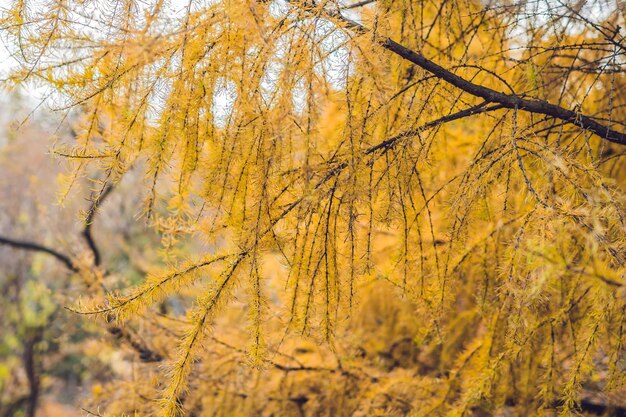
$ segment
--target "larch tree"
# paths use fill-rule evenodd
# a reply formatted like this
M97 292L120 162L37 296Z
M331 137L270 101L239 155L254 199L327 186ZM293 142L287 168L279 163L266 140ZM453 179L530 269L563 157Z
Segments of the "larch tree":
M60 181L60 202L85 178L92 181L91 205L82 215L87 237L101 202L131 170L143 173L143 219L162 235L162 256L170 266L149 272L139 285L114 287L94 247L78 259L67 259L70 270L100 285L68 309L97 318L119 333L130 319L150 328L155 354L132 339L129 345L168 363L165 371L146 360L135 380L112 384L92 401L112 415L378 415L516 415L569 415L585 411L584 391L591 385L608 397L625 383L626 268L625 169L626 121L626 4L620 0L468 1L367 0L363 2L218 0L175 3L128 0L18 0L3 13L2 34L18 64L4 82L11 87L30 83L45 89L49 107L73 117L74 141L51 150L72 164ZM202 251L181 250L190 239L200 239ZM329 361L309 358L311 349L323 350ZM230 331L245 343L226 342L219 337ZM374 357L376 343L398 336ZM383 350L392 364L380 365ZM20 247L6 236L0 243Z

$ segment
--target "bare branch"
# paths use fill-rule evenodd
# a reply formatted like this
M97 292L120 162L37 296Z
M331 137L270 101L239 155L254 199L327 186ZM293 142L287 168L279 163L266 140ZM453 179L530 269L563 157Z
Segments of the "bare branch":
M33 242L0 236L0 243L15 248L30 251L47 253L55 258L66 266L71 272L78 272L78 268L73 263L70 257L56 250L40 244Z
M94 198L90 207L87 212L87 216L85 220L85 227L81 233L93 255L94 263L95 266L101 266L101 255L98 247L93 237L92 230L93 222L98 209L113 189L113 185L108 184L98 196Z

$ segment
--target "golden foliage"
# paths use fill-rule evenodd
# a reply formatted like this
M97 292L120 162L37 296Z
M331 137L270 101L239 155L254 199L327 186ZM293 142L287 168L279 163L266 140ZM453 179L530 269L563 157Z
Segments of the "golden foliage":
M519 415L540 414L559 405L563 416L576 411L584 384L602 373L607 391L622 386L624 378L624 313L626 306L626 237L623 150L571 121L487 103L393 53L378 40L389 37L477 85L570 108L610 125L624 127L624 42L606 31L624 24L623 3L610 3L617 13L598 23L589 22L578 3L561 6L572 13L564 18L558 6L523 19L531 3L382 1L345 13L371 30L358 30L337 11L338 2L230 1L191 2L177 14L162 0L149 5L132 0L101 2L65 0L35 7L18 1L1 21L5 32L17 44L22 65L9 79L17 84L33 78L50 87L58 110L82 108L73 148L54 150L75 163L61 184L64 197L81 176L97 177L96 192L116 183L135 166L145 177L145 219L164 235L164 251L171 257L180 242L200 236L211 254L147 276L143 284L80 306L83 313L99 313L119 321L150 314L150 307L177 294L194 300L185 321L167 343L177 343L166 378L128 392L138 413L156 414L155 403L134 392L153 386L163 415L291 415L425 415L464 415L513 407ZM247 330L231 334L250 340L246 351L214 338L212 328L229 332L220 320L227 316ZM324 359L311 362L281 351L314 339ZM112 413L130 412L123 397L109 403ZM395 361L391 371L378 362L383 353ZM546 27L535 28L531 17L545 16ZM475 114L455 119L449 117L471 107ZM584 28L561 29L570 21ZM408 349L409 362L395 349ZM586 7L602 7L600 2L586 1ZM227 313L235 306L246 314Z

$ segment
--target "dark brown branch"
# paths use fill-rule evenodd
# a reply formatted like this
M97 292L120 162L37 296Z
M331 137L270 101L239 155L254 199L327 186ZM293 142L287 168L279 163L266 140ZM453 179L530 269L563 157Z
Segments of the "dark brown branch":
M163 360L162 355L150 349L136 340L130 332L119 326L108 323L107 326L107 331L116 338L129 344L139 355L140 360L143 362L159 362Z
M498 104L493 106L485 107L489 102L483 102L483 103L461 111L448 115L427 123L417 128L406 131L385 140L376 145L369 148L365 151L366 155L370 154L382 149L386 151L392 147L400 139L417 135L421 132L438 126L442 124L477 114L502 109L504 106Z
M85 227L81 233L93 255L93 261L95 266L101 266L101 255L98 247L93 237L92 230L93 222L98 209L111 192L114 186L108 184L98 196L94 198L90 207L87 212L87 215L85 221Z
M93 201L87 213L85 223L85 227L81 233L94 257L94 264L98 267L101 263L101 256L92 234L92 227L95 215L100 206L113 189L112 185L107 185L100 195ZM66 266L70 271L75 272L79 271L72 261L70 257L56 250L38 243L24 240L15 239L3 236L0 236L0 243L15 248L30 251L47 253L55 258Z
M35 417L39 401L40 389L40 376L38 372L39 363L39 359L37 355L37 345L42 341L43 335L43 328L39 327L39 328L34 329L34 334L26 338L24 345L23 360L25 373L26 373L30 393L28 398L27 407L27 417Z
M28 241L9 238L0 236L0 243L14 248L19 249L30 251L47 253L55 258L66 266L70 271L74 272L78 272L78 268L74 265L71 259L66 255L53 249L43 245L33 242Z
M366 6L376 1L377 0L363 0L352 4L341 7L341 10L348 10Z
M431 73L446 82L476 97L482 98L488 103L496 103L505 108L523 110L529 112L548 116L565 121L589 131L610 142L626 145L626 133L617 131L608 126L603 125L592 118L571 110L538 99L526 99L516 95L503 93L481 85L473 83L451 72L425 57L419 53L408 48L389 38L374 36L380 46ZM351 30L360 35L372 34L370 29L345 17L339 12L326 9L321 10L313 1L300 2L301 6L313 12L322 12L327 17L338 21L346 28Z
M384 38L380 43L384 48L392 52L432 73L452 85L474 96L482 98L488 102L500 104L504 108L524 110L532 113L541 114L565 121L590 131L602 138L615 143L626 145L626 134L612 129L599 123L590 117L584 115L541 100L531 100L522 98L516 95L505 94L481 85L474 84L452 73L417 53L388 38Z

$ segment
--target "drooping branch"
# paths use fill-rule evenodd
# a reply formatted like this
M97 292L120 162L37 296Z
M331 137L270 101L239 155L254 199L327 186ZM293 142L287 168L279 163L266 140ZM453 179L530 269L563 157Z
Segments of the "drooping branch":
M79 271L72 261L70 257L56 250L34 242L10 238L8 237L0 236L0 244L6 245L18 249L36 252L41 252L49 254L62 263L72 272L77 272Z
M608 141L622 145L626 145L626 133L615 130L608 125L603 125L592 118L581 113L561 107L543 100L523 98L514 94L506 94L465 79L444 68L416 51L412 50L389 38L374 36L377 43L385 49L422 68L449 84L475 97L482 98L485 102L497 104L503 108L523 110L532 113L544 115L567 122L589 131ZM291 4L296 4L314 13L320 14L339 23L346 29L350 30L359 35L373 34L370 29L359 23L345 17L338 11L322 8L312 1L296 2L291 0Z

